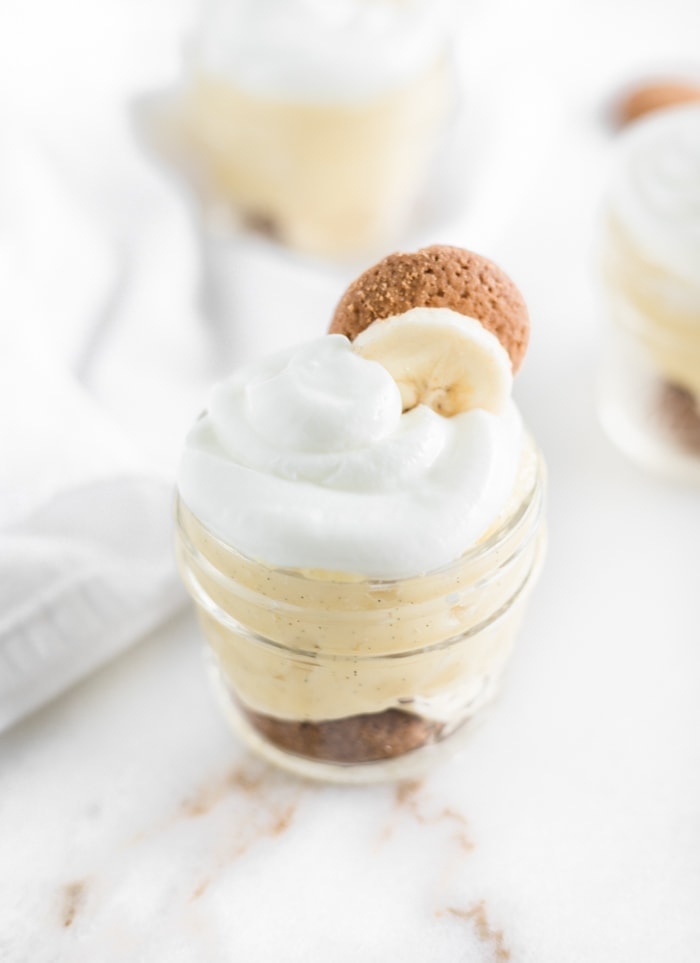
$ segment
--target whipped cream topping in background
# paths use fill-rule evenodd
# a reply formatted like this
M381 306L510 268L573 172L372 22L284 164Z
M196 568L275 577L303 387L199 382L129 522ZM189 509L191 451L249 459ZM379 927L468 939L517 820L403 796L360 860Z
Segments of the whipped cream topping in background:
M611 212L630 239L647 258L698 291L697 303L700 307L700 105L695 104L656 112L632 125L620 138L609 194Z
M177 482L183 501L209 530L246 556L274 566L351 573L380 578L395 578L425 573L458 558L487 531L507 503L515 485L523 439L522 421L512 401L500 417L476 408L447 419L422 404L402 414L398 385L379 363L361 358L343 335L328 335L247 367L213 388L208 409L189 432Z
M199 69L229 78L235 85L257 95L316 102L359 100L379 94L407 81L434 62L444 48L453 4L450 0L280 0L211 0L191 45L192 62Z

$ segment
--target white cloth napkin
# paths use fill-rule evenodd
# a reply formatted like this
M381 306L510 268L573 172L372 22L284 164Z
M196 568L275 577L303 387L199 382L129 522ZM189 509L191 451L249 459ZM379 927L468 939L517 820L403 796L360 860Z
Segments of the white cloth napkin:
M0 150L0 576L0 731L130 645L175 611L184 601L173 559L172 476L160 458L147 456L133 434L123 429L87 385L98 338L115 307L115 294L125 281L119 250L105 224L61 178L60 168L30 140L16 133ZM129 393L130 368L121 366L122 391ZM138 346L131 345L134 367L138 367Z
M130 120L125 97L123 114L113 113L104 128L91 126L89 153L79 138L11 130L0 150L0 732L144 636L187 601L175 569L172 507L177 461L185 432L205 403L210 383L235 365L271 349L323 333L340 290L351 276L305 264L261 239L202 233L193 199L155 156L148 157Z

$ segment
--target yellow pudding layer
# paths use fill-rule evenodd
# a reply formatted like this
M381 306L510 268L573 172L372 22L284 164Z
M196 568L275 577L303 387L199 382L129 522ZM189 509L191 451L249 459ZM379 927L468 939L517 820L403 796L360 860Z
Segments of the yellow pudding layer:
M513 499L491 530L458 560L435 572L391 582L337 573L276 569L242 556L208 532L180 500L178 508L178 554L183 577L198 606L206 638L228 688L250 709L284 719L326 720L398 707L446 722L463 719L500 674L509 656L528 592L539 569L544 541L542 520L543 468L538 452L529 440L522 457Z

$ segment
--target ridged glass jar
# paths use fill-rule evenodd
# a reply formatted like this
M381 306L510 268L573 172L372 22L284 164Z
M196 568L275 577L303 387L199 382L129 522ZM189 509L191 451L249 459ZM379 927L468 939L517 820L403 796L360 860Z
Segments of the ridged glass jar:
M679 295L679 278L669 278L663 269L646 258L611 215L604 224L601 249L601 272L604 303L607 315L606 350L600 389L600 413L605 430L619 448L638 463L667 475L700 482L700 273L695 291L688 290L686 298Z
M599 231L598 257L606 325L606 351L599 401L602 424L618 447L638 463L674 478L700 482L700 104L687 104L656 111L628 125L615 142Z
M457 745L457 732L493 696L511 651L527 598L539 571L544 545L543 505L544 471L540 454L535 451L524 497L485 539L452 564L424 575L391 581L318 572L277 569L246 558L209 532L181 501L177 501L177 546L180 571L197 607L204 633L212 680L232 726L250 748L273 763L304 776L339 782L364 782L405 777L422 771L438 754Z
M377 77L373 80L357 61L357 25L366 20L366 46L378 47L377 25L393 11L400 27L402 5L377 3L377 19L367 15L367 4L353 3L333 16L322 5L266 3L261 0L245 0L236 4L209 3L188 46L189 56L177 123L185 151L191 155L206 194L222 212L236 212L242 223L301 253L331 259L365 257L396 244L416 215L416 207L455 110L457 95L449 33L453 19L436 11L446 3L424 4L437 21L424 35L425 54L402 66L400 36L393 57L371 59ZM318 37L318 45L337 44L336 56L309 57L309 40L299 41L302 13L308 30ZM278 41L296 10L299 23L281 49ZM355 10L345 30L336 25ZM405 19L410 23L411 11L406 6Z

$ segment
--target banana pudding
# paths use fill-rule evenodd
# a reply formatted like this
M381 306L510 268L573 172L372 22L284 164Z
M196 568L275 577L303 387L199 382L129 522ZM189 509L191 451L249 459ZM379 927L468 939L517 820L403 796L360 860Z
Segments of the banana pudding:
M188 435L178 477L178 549L181 572L198 608L206 636L212 674L232 722L249 745L272 761L308 775L347 781L402 776L424 766L495 693L541 561L543 546L543 465L511 397L512 375L522 360L528 333L527 312L517 289L494 264L461 249L437 246L409 254L390 255L361 276L342 297L327 335L248 366L213 388L207 410Z
M346 0L329 4L307 0L221 0L210 4L192 45L181 123L186 142L191 145L215 197L232 207L246 223L261 227L287 245L305 252L333 257L353 256L378 249L396 237L408 220L451 109L453 85L445 51L449 8L448 0Z
M601 413L608 432L623 450L644 463L667 472L700 480L700 103L659 110L629 126L619 140L606 208L601 259L603 285L610 317L608 354L601 400Z

